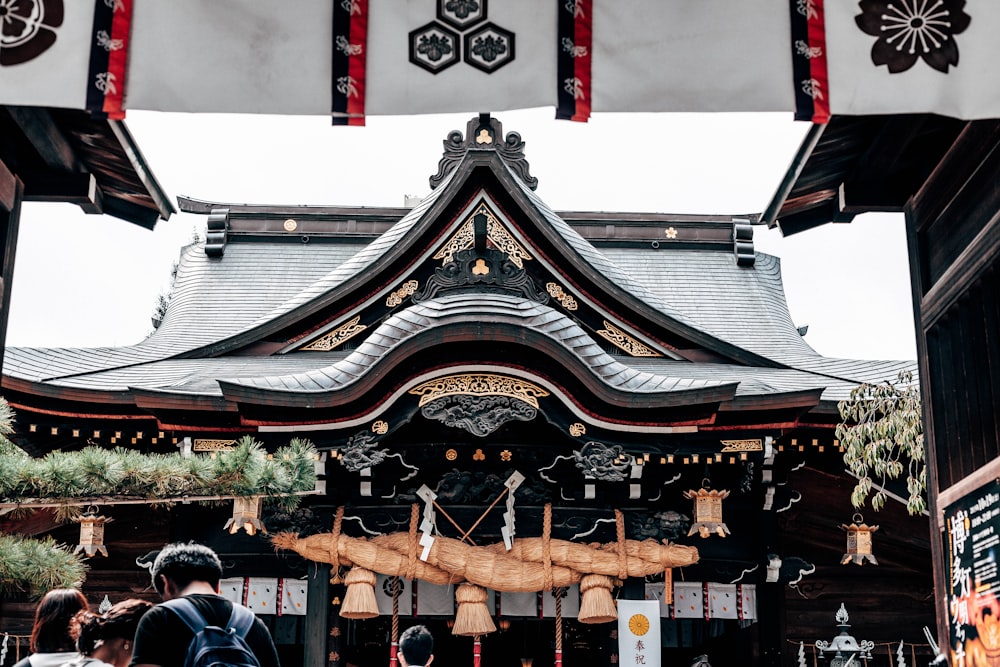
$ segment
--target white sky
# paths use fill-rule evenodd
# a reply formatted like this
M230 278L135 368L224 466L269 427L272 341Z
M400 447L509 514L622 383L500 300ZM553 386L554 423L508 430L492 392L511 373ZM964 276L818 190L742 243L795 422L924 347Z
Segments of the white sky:
M597 114L586 124L554 120L552 108L496 113L506 132L520 132L532 174L539 179L538 194L555 210L725 214L759 213L767 206L808 127L785 114ZM368 118L367 127L332 127L326 117L199 115L130 111L126 121L154 174L173 200L177 195L228 203L403 206L404 195L427 195L448 131L464 128L472 114ZM32 347L125 345L139 341L151 331L150 318L157 294L167 289L171 267L195 227L204 228L204 216L174 215L152 232L110 217L88 216L68 204L26 204L22 209L7 345ZM755 249L781 257L785 287L794 322L810 326L805 340L827 357L913 360L916 356L904 229L902 214L868 214L847 225L828 225L786 238L776 231L755 227Z

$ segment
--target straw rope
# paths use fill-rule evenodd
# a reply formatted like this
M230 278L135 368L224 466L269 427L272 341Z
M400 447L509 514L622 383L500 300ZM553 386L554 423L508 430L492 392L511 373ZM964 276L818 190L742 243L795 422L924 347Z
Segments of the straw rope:
M390 667L396 667L398 663L399 620L399 602L402 585L400 579L397 575L393 580L392 616L391 621Z
M552 512L552 503L546 503L544 507L543 522L542 547L543 585L545 590L550 590L552 586L551 534Z
M553 594L555 598L555 640L556 662L556 667L561 667L562 661L563 637L562 599L562 597L565 589L553 589Z
M417 560L417 549L418 545L417 530L419 518L419 505L415 503L411 505L411 514L408 535L408 540L407 551L408 557L405 578L410 580L414 579Z
M334 520L332 533L333 538L330 542L330 562L332 565L332 576L330 580L330 584L339 584L342 580L340 576L339 539L341 532L344 511L344 507L342 506L337 509Z
M620 510L616 509L615 514L618 562L618 578L622 580L626 579L628 575L628 571L624 522L623 514Z

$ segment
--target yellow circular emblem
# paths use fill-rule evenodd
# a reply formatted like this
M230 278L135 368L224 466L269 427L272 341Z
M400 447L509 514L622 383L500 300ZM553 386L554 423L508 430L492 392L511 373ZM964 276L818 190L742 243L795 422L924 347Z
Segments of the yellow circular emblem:
M650 625L648 618L642 614L634 614L629 618L628 623L629 630L636 636L643 636L648 632Z

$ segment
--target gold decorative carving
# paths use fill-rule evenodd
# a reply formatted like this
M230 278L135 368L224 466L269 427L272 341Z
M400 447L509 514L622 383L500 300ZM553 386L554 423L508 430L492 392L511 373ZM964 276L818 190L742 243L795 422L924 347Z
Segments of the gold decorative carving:
M568 430L570 435L574 437L580 437L586 433L586 428L584 424L578 422L570 425Z
M757 451L763 451L763 441L760 439L744 439L740 440L720 440L723 447L720 452L734 452Z
M560 303L567 311L574 311L578 309L578 305L574 297L567 292L559 285L553 282L546 283L546 289L549 295Z
M445 454L445 458L449 461L453 461L457 460L458 456L457 450L453 449L448 449Z
M304 351L328 351L334 349L347 340L360 332L365 330L367 326L359 323L360 315L354 317L349 321L308 344L300 349Z
M420 284L415 280L409 280L398 289L390 294L386 300L386 307L394 307L400 305L404 299L414 294Z
M512 458L512 452L506 449L500 452L500 456L501 460L505 462L509 462Z
M597 333L616 346L631 356L636 357L659 357L663 355L653 350L615 326L606 320L604 320L605 329L598 330Z
M474 233L473 220L475 216L481 213L487 216L487 238L492 242L493 246L507 254L511 262L519 268L524 268L523 261L534 259L522 245L521 246L485 204L481 204L468 218L438 252L434 255L433 259L442 261L442 265L452 261L454 254L459 251L472 248L474 243Z
M192 451L210 452L227 451L233 451L236 439L193 439Z
M293 232L297 229L298 225L296 220L289 218L284 221L283 226L284 230L288 232Z
M478 144L491 144L493 140L492 137L487 129L483 128L476 137L475 141Z
M665 234L666 238L671 239L676 239L678 234L677 230L674 227L670 227L665 230Z
M538 409L538 398L548 396L549 392L534 384L517 378L494 374L484 374L466 373L443 377L423 383L410 390L409 393L420 396L419 407L444 396L459 395L487 396L492 395L507 396L523 401Z
M485 461L486 457L482 449L478 447L472 457L476 461Z
M373 432L379 435L383 435L387 433L389 429L389 425L386 421L382 420L377 420L372 424L371 429Z

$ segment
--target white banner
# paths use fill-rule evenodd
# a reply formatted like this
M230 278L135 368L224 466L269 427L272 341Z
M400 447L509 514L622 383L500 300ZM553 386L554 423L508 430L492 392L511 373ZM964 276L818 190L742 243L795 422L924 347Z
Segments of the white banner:
M655 0L594 0L593 37L593 111L781 111L794 109L790 47L790 23L788 5L770 0L701 0L694 2Z
M703 585L699 582L674 582L674 618L703 618L704 614Z
M645 600L618 600L619 665L659 667L661 663L660 617L657 602Z
M580 598L579 584L574 584L566 589L564 597L562 599L562 614L564 618L577 618L579 612ZM549 618L555 617L556 608L555 599L551 591L547 591L542 595L543 609L543 613L544 617Z
M278 578L250 577L247 584L247 607L256 614L276 614L278 601L277 596Z
M377 606L380 615L391 616L393 605L393 583L396 578L378 574L376 578L375 591ZM412 616L413 607L412 602L412 592L413 582L400 576L398 580L401 587L398 605L399 616Z
M282 584L281 615L306 615L307 611L307 594L308 586L307 582L299 579L294 579L284 578Z
M55 2L37 0L33 2L15 3L11 6L2 5L6 11L0 18L0 104L60 107L82 109L86 106L87 83L94 12L94 0L70 0Z
M0 37L0 104L101 109L94 87L107 94L106 113L115 107L169 111L329 115L362 123L364 116L487 111L564 106L569 91L573 118L583 121L590 111L640 112L795 111L804 93L836 115L932 112L966 119L1000 117L1000 87L994 68L1000 57L1000 1L975 0L928 3L911 0L801 0L791 5L769 0L628 0L511 0L473 3L442 0L300 0L275 6L239 0L34 0L11 4L3 16ZM129 6L129 17L114 34L100 28L105 7ZM797 32L801 17L808 17L808 40Z
M842 2L828 0L824 2L831 111L836 114L876 114L930 112L967 119L1000 117L1000 76L996 69L1000 58L1000 3L995 0L969 0L965 2L924 2L909 0Z
M225 578L220 580L219 585L219 593L228 600L235 604L243 604L243 600L245 581L244 577L236 577L234 578Z

